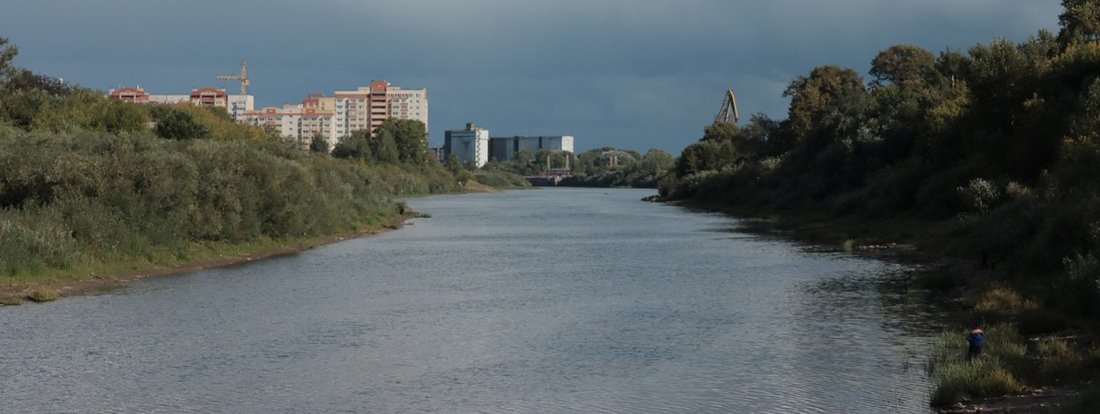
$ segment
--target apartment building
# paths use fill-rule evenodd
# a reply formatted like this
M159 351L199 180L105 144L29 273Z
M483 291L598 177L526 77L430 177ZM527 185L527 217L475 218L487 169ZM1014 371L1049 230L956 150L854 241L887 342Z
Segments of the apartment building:
M321 133L334 146L339 137L348 136L355 130L374 131L388 118L418 120L428 126L428 101L426 89L405 90L382 80L373 80L368 85L345 91L335 91L332 97L321 93L309 93L300 105L285 105L281 107L266 107L259 110L254 110L254 97L250 95L229 95L224 88L205 87L193 89L190 94L170 95L157 95L149 94L139 87L121 87L108 92L109 97L129 102L169 104L189 103L194 105L208 107L224 107L234 120L238 122L278 128L281 135L308 142L315 133Z
M210 107L224 107L236 122L245 122L244 114L249 111L253 111L255 98L251 95L231 95L226 93L225 89L209 87L198 88L192 89L191 94L149 94L139 86L135 87L122 87L115 89L109 89L108 98L118 99L127 102L153 104L176 104L189 103L197 106Z
M428 126L428 102L426 89L412 90L405 90L381 80L374 80L369 85L359 87L355 90L334 92L332 99L332 110L336 116L335 120L338 135L345 136L356 130L366 130L373 131L381 125L383 121L389 118L418 120Z
M416 120L420 121L425 125L425 129L428 130L428 101L426 89L406 90L392 86L387 86L388 107L389 109L388 117L392 118L410 120Z
M329 144L330 149L337 143L339 136L336 132L335 114L330 111L324 111L316 107L311 107L304 104L296 104L280 107L266 107L256 111L248 111L243 114L246 123L262 127L275 129L282 137L294 140L304 148L308 147L314 136L321 135Z

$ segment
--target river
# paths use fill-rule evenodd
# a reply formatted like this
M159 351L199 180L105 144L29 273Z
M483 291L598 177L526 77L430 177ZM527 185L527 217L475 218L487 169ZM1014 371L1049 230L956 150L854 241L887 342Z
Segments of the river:
M0 412L457 412L712 413L752 412L927 412L930 384L924 369L934 328L919 293L904 289L905 266L838 252L819 252L782 238L739 231L737 219L639 200L653 190L548 189L499 193L435 196L407 200L414 209L431 215L397 231L323 246L296 254L241 265L144 280L110 292L0 309Z

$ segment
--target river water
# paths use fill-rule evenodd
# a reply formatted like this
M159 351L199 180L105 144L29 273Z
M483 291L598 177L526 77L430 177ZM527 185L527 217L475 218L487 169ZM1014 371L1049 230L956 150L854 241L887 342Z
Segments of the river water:
M816 252L781 238L739 232L737 219L639 200L651 190L548 189L502 193L436 196L408 200L413 208L431 215L397 231L320 247L290 256L142 281L111 292L0 309L0 412L486 412L730 413L740 412L926 412L930 385L924 368L934 326L919 293L904 289L904 266L840 253Z

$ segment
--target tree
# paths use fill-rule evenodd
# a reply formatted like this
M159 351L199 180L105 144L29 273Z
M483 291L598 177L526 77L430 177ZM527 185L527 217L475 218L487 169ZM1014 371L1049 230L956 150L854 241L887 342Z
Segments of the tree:
M795 138L800 142L808 138L812 131L817 130L823 139L834 140L843 135L851 135L858 127L858 121L863 112L867 97L867 92L861 76L852 69L829 65L814 68L808 76L801 76L792 81L782 96L791 98L788 114L790 125Z
M388 129L379 128L371 142L371 152L375 161L382 163L396 164L401 161L400 155L393 133Z
M896 45L882 51L872 60L870 74L874 77L877 84L885 83L902 84L922 82L930 77L934 71L936 60L933 54L922 48L910 45Z
M312 137L309 148L311 152L321 154L328 154L330 150L328 141L322 134L318 133Z
M424 124L416 120L405 120L390 118L384 121L375 132L376 136L381 137L383 132L387 132L393 139L399 161L414 164L423 164L430 159L428 152L428 136Z
M6 85L12 74L13 67L11 66L11 62L18 53L18 49L15 45L9 44L8 38L0 37L0 88Z
M465 170L457 154L452 153L448 154L445 160L444 165L451 173L457 176Z
M667 152L657 149L649 149L642 158L640 162L636 164L636 175L651 175L658 178L663 175L669 172L675 165L676 160L672 155Z
M535 170L531 165L534 158L530 151L526 150L520 150L515 155L512 161L514 162L517 167L517 174L529 174Z
M155 133L162 138L179 140L203 138L209 134L208 128L197 119L191 112L186 109L167 105L159 105L151 108L150 111L156 123Z
M1057 39L1064 45L1085 41L1095 41L1100 40L1100 0L1062 0L1063 12L1059 17L1059 23L1062 28Z
M333 157L339 158L365 160L371 158L371 148L369 131L364 130L356 130L349 136L341 137L338 142L334 147L331 153Z

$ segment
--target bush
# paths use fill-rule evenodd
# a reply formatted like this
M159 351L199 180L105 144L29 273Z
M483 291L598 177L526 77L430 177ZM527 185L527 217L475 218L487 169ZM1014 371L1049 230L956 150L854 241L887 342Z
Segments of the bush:
M152 108L151 110L156 126L154 130L160 138L182 140L204 138L209 134L209 129L194 116L191 111L186 108L177 107L165 105L159 105Z
M991 182L981 178L976 178L971 180L967 186L963 187L957 187L956 191L962 199L963 203L970 208L971 211L981 213L987 212L993 208L1001 198L1001 194L996 185Z
M59 298L59 294L56 290L50 289L37 289L31 293L27 298L35 302L46 302L53 301Z

